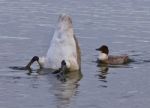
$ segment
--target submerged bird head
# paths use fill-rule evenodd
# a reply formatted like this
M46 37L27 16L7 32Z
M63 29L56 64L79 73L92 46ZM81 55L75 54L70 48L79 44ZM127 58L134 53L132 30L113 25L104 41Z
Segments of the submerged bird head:
M107 46L105 45L103 45L95 50L100 51L102 52L100 53L104 53L108 55L109 54L109 50Z

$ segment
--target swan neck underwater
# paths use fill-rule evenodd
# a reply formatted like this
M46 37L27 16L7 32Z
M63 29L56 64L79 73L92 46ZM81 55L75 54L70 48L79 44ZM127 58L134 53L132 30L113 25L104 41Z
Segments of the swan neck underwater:
M80 70L81 66L81 56L80 47L77 39L74 32L73 27L72 20L70 16L65 14L61 14L58 19L58 23L55 30L53 37L50 43L50 46L47 52L46 56L42 57L34 56L26 66L27 68L31 67L31 66L36 60L38 63L40 68L48 68L56 70L61 68L68 67L66 68L70 71L73 71Z

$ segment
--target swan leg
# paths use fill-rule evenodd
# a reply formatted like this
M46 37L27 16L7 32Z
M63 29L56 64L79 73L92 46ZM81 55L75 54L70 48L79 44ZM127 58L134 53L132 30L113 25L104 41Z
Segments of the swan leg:
M65 60L62 60L61 64L61 68L60 68L57 70L52 73L54 74L58 74L56 75L58 79L64 82L66 81L65 74L67 71L67 66Z
M37 61L41 69L41 67L39 61L39 57L38 56L34 56L30 61L25 67L27 69L31 69L31 65L36 61Z

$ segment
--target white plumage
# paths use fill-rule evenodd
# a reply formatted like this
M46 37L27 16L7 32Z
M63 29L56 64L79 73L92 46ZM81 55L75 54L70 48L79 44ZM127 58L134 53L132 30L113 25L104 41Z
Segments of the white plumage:
M58 26L57 26L52 39L46 56L45 57L41 57L39 58L39 62L42 66L42 67L46 68L59 69L61 66L61 61L64 60L66 61L67 67L71 70L79 70L80 68L80 49L77 40L75 38L74 32L72 24L72 20L71 20L70 16L66 15L60 15L58 22Z

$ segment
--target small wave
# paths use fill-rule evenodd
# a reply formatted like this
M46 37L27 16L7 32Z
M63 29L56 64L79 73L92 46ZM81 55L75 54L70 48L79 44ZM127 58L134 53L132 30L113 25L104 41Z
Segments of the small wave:
M16 37L4 36L0 36L0 39L12 39L25 40L30 39L32 38L22 37Z
M110 65L107 67L112 68L134 68L129 65Z
M145 59L147 60L143 59L138 59L134 61L133 64L145 64L150 63L150 59Z
M11 66L8 68L15 70L27 70L26 67L20 66Z
M95 39L97 37L84 37L78 36L78 38L85 39Z
M150 63L150 60L143 60L144 63Z
M116 41L111 43L120 44L124 44L126 42Z
M138 42L149 43L150 43L150 41L148 40L135 40Z
M46 27L52 27L48 24L38 24L39 26Z

